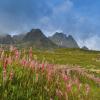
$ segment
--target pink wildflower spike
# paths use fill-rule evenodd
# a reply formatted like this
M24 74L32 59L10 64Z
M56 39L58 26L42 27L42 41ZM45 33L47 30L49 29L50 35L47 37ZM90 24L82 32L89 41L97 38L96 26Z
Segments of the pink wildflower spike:
M44 71L44 64L42 64L42 71Z
M8 60L6 58L3 65L4 70L5 69L7 68Z
M39 62L38 67L40 70L41 68L41 64Z
M5 58L4 57L4 49L1 54L1 59Z
M8 64L11 65L12 61L12 59L10 55L8 58Z
M67 87L67 91L70 92L72 88L72 86L70 82L66 87Z
M16 59L20 58L19 57L19 51L17 49L15 52Z
M63 74L62 75L62 76L65 82L70 79L69 78L67 75Z
M62 91L57 89L56 92L57 96L60 97L63 95Z
M36 83L38 80L38 76L39 76L37 72L36 74Z
M86 87L86 93L87 95L90 91L90 87L87 83L85 87Z
M52 75L51 77L52 73L50 69L47 74L47 80L50 81L52 77Z
M78 83L78 89L80 92L80 90L82 86L81 82L79 85Z
M30 68L34 68L35 64L34 61L31 61L30 64Z
M9 60L5 59L3 65L3 79L5 82L6 78L6 70L8 62L8 61Z
M11 44L10 46L10 51L11 53L14 49L14 48Z
M14 51L18 50L16 49L18 48L14 47Z
M76 78L74 81L75 84L77 85L79 82L80 81Z
M50 100L53 100L51 97Z
M30 47L29 53L29 57L32 58L32 47Z
M73 85L74 83L77 87L79 91L80 89L82 84L81 84L77 78L73 81Z
M22 58L21 63L23 67L25 67L27 63L27 60L24 58Z
M12 71L10 73L10 80L12 80L14 75Z
M6 69L3 69L3 81L7 80L6 79Z

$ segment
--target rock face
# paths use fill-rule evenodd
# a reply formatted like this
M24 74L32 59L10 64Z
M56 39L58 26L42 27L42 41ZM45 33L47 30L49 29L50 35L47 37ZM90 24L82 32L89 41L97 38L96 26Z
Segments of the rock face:
M12 37L10 36L12 35L3 35L5 36L0 36L0 44L14 44L14 41Z
M29 43L27 44L31 45L35 47L42 48L55 48L58 46L55 44L50 40L46 37L40 29L33 29L25 35L23 39L24 44L25 43Z
M49 37L50 40L60 47L71 48L79 48L78 44L77 43L74 38L70 35L67 37L65 34L56 32L53 36Z

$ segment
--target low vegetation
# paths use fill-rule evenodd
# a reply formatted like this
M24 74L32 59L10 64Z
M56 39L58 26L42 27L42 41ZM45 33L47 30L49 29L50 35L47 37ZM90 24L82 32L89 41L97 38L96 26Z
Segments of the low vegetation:
M31 48L27 51L28 50L19 50L16 48L10 48L10 50L6 51L5 52L2 48L0 51L0 100L99 100L100 98L99 94L100 92L100 73L96 72L97 68L99 71L99 61L95 61L99 59L99 52L91 52L79 50L64 50L66 49L52 51L52 52L47 51L43 52L36 51ZM96 70L96 71L93 71L89 70L88 71L89 67ZM94 66L96 67L91 67Z

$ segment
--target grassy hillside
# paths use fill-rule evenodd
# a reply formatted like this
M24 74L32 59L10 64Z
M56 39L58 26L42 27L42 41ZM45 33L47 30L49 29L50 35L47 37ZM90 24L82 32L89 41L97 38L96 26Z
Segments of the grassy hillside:
M15 49L13 50L7 51L1 50L0 53L0 99L3 100L100 100L100 94L99 96L100 90L100 72L99 63L100 65L99 58L99 52L91 51L86 51L78 49L59 49L52 51L43 51L33 50L31 49L27 51L26 49L20 50Z
M50 63L59 64L63 64L63 65L67 64L76 65L81 65L79 66L84 67L88 69L91 68L96 69L100 69L100 52L98 51L90 51L78 49L58 49L51 52L52 51L39 51L33 50L33 54L36 55L37 55L38 60L42 60L44 59L50 62Z

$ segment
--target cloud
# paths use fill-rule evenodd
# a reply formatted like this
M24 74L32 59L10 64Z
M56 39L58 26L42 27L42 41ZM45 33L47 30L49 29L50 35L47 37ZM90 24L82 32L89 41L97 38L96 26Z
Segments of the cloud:
M60 13L66 13L71 10L71 9L73 6L73 2L72 2L69 0L65 0L65 1L58 5L53 8L53 14L60 14L58 13L62 14Z
M93 40L93 47L88 44L89 43L85 43L88 47L93 48L100 48L98 44L99 38L97 38L97 36L100 37L100 33L99 35L100 29L100 21L99 6L100 2L98 1L94 2L94 0L83 0L85 1L77 0L0 0L0 33L8 33L13 34L20 33L28 31L32 28L41 28L46 35L50 35L54 33L56 31L61 31L67 34L72 34L75 38L75 39L79 41L79 44L83 43L83 41L92 42ZM94 43L95 45L97 47L94 47ZM96 44L97 42L97 46ZM96 5L98 6L95 6Z
M31 28L38 23L38 20L43 17L49 15L52 11L49 7L47 3L45 1L47 0L38 0L40 1L34 0L8 0L10 1L6 0L1 0L0 3L0 23L1 21L0 26L0 30L3 31L5 30L5 32L18 31L22 31L27 29L24 28L28 27L26 28Z
M46 30L47 32L47 30L52 32L51 33L58 30L62 30L63 32L64 28L68 28L69 25L69 28L72 23L70 22L74 21L71 19L73 19L71 15L71 12L73 11L71 11L73 7L73 2L72 2L69 0L63 0L63 2L62 2L57 5L53 5L52 8L52 12L49 16L45 16L40 19L39 22L41 28L42 25L42 29ZM67 22L69 19L69 23Z
M81 47L83 46L87 46L89 49L94 50L100 50L100 45L97 43L100 43L100 37L97 35L93 35L95 36L90 37L87 39L83 41L79 39L78 42Z

